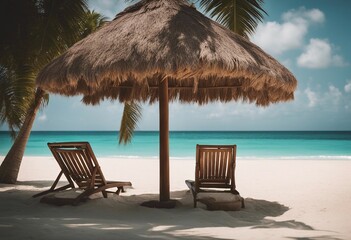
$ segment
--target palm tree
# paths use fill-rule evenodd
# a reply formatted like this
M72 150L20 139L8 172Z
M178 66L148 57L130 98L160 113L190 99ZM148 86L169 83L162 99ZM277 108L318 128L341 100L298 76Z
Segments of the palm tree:
M5 0L0 3L0 17L0 25L4 33L0 39L0 123L7 123L15 139L14 143L0 166L0 182L7 183L15 183L17 178L24 152L36 114L43 102L47 102L48 97L45 92L35 87L35 78L40 69L74 43L99 27L106 19L96 13L87 10L86 0L78 0L74 1L68 0ZM15 129L19 129L17 136Z

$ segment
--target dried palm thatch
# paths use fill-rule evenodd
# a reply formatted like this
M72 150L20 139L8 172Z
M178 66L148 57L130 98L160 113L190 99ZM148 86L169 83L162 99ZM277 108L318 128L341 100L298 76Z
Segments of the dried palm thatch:
M291 100L297 84L295 77L283 66L277 61L251 42L241 37L201 14L185 0L143 0L128 8L116 16L114 20L104 26L99 30L76 44L66 52L46 66L39 74L37 80L38 86L50 92L66 95L82 94L84 102L88 104L96 104L105 99L117 99L122 102L129 101L148 101L153 102L158 100L158 85L163 78L168 78L169 94L169 99L184 102L196 102L200 104L218 100L225 102L233 100L240 100L252 102L264 106L275 102Z

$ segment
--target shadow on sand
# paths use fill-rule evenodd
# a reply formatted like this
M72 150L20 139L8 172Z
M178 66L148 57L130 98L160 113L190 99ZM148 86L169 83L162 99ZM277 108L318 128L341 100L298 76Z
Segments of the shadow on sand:
M199 204L198 208L193 208L191 193L185 190L171 193L172 198L178 201L176 209L152 209L139 206L143 201L159 198L156 194L133 195L129 196L125 194L121 196L111 195L106 199L99 197L85 202L75 207L71 206L64 206L60 207L39 203L39 199L30 197L50 186L52 182L22 182L16 185L0 185L0 231L6 239L18 239L23 235L27 239L137 239L235 239L236 236L227 236L220 238L217 231L231 232L233 229L246 228L251 231L262 229L270 229L285 228L297 230L313 230L313 228L304 223L293 220L287 221L277 221L273 219L285 213L289 208L277 202L247 198L245 200L246 208L239 211L230 212L222 211L207 211L204 205ZM338 239L331 236L323 236L312 238L290 238L298 240L307 240Z

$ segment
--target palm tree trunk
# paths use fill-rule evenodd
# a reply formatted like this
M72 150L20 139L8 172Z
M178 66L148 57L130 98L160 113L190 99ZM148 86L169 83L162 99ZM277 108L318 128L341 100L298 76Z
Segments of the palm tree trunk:
M0 167L0 183L5 183L14 184L16 183L20 167L26 146L27 142L29 138L33 123L35 119L37 113L39 109L45 93L42 89L38 88L36 91L34 101L27 114L24 122L11 148L2 163Z

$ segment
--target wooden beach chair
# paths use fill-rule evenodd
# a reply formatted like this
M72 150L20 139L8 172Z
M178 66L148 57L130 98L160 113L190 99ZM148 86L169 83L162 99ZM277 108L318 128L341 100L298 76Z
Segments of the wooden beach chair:
M236 145L196 145L196 158L195 177L195 181L189 180L185 181L192 193L194 202L194 207L196 207L199 200L197 197L199 193L203 192L216 193L230 192L231 193L239 196L239 192L236 190L235 179L236 153ZM244 199L240 197L241 201L241 207L244 208Z
M59 143L48 143L48 146L61 169L60 173L49 190L34 195L33 197L37 197L45 195L49 193L65 190L70 188L73 189L77 187L84 191L71 201L71 205L76 205L82 200L95 193L102 192L103 196L107 198L107 189L116 187L117 189L115 192L118 196L121 191L124 192L124 187L133 185L130 182L106 181L91 147L88 142L63 142ZM56 187L63 173L70 184L57 188Z

